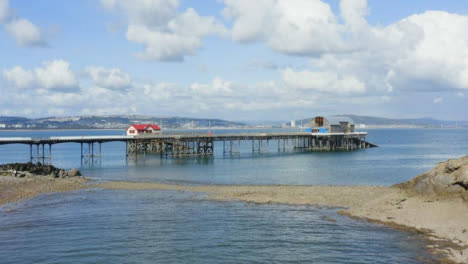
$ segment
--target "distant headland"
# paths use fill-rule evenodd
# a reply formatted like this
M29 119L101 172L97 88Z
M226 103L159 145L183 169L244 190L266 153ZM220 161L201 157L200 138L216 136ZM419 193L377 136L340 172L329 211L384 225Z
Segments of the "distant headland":
M148 123L157 124L166 129L230 129L275 128L299 128L306 125L311 122L314 114L310 114L310 118L285 120L270 121L231 121L222 119L170 116L130 115L92 115L53 117L34 118L11 116L0 116L0 130L45 129L125 129L129 124ZM352 119L358 128L364 128L368 129L377 128L468 128L468 121L454 121L440 120L432 118L424 118L402 119L368 116L344 114L342 115L333 115Z

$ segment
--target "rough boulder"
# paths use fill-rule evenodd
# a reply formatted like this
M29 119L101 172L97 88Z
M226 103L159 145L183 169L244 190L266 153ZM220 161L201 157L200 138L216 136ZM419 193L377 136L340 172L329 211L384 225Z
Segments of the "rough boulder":
M396 186L408 190L414 191L420 194L429 195L461 195L466 200L468 200L468 155L459 159L448 160L437 164L436 167L424 173L409 181L394 186Z
M16 163L6 164L0 165L0 175L10 175L19 177L32 176L50 176L54 178L63 178L78 177L82 176L78 169L72 169L68 171L55 167L51 165L47 165L39 163L34 163L28 162L30 163Z

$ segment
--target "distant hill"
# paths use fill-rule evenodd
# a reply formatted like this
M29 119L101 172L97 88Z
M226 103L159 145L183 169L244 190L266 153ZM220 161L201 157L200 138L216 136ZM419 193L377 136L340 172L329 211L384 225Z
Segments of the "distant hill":
M354 120L355 124L363 124L367 126L373 127L410 127L433 128L452 128L456 127L463 128L468 128L468 121L448 121L429 118L402 119L398 119L379 117L367 116L353 115L334 115L337 116L343 116L348 117ZM310 122L313 118L302 119L302 122L305 125ZM296 125L301 125L301 120L297 120Z
M377 117L366 116L352 115L342 115L349 117L354 120L356 124L363 124L377 126L412 126L419 127L438 128L443 127L447 128L452 127L468 127L468 121L452 121L440 120L432 118L424 118L402 119L397 119Z
M160 124L165 128L188 128L219 127L245 127L249 125L241 122L233 122L220 119L188 118L190 117L159 117L139 115L113 115L97 116L83 116L61 117L34 118L14 117L10 117L0 116L0 129L86 129L121 129L126 128L129 124L150 123Z

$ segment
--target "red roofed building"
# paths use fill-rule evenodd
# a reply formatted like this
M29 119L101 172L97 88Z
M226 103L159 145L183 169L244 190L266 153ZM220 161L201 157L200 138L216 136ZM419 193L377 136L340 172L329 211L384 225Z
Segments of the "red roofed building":
M150 124L135 124L131 125L126 129L128 137L129 136L133 136L151 134L157 134L161 133L161 129L159 126Z

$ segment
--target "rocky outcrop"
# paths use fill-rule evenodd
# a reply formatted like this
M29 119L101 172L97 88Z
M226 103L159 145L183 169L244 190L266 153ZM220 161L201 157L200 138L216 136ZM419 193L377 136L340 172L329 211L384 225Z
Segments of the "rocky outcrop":
M78 169L72 169L67 171L63 169L57 168L51 165L46 165L39 163L34 163L28 162L30 163L16 163L6 164L0 165L0 174L8 175L13 176L19 177L34 176L49 176L55 178L63 178L78 177L82 176Z
M409 181L396 185L396 186L407 190L411 190L420 194L429 195L437 194L438 195L461 195L464 199L468 200L468 155L459 159L446 161L440 163L434 168Z

